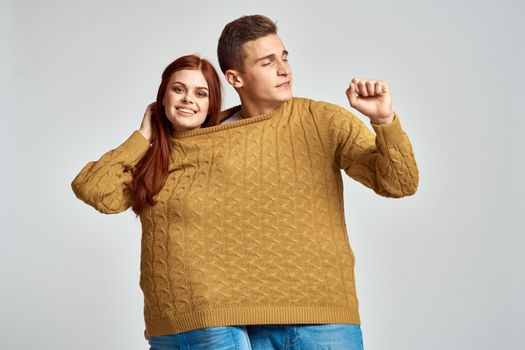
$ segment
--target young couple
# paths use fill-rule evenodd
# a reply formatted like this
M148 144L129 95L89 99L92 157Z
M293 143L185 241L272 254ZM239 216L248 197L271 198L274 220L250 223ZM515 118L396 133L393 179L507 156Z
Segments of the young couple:
M221 90L218 75L208 61L192 55L178 58L165 69L155 102L148 106L139 130L135 130L123 144L84 166L71 184L76 196L102 213L120 213L131 207L142 223L140 286L144 294L145 335L153 349L363 349L354 271L355 260L346 229L341 171L384 197L398 198L415 194L418 184L418 170L410 141L401 126L398 115L392 111L389 87L385 81L352 79L346 92L350 105L370 119L374 133L356 116L344 108L330 103L292 96L292 72L287 51L273 22L265 16L255 15L238 18L225 26L218 43L218 60L226 79L239 95L242 104L221 112Z

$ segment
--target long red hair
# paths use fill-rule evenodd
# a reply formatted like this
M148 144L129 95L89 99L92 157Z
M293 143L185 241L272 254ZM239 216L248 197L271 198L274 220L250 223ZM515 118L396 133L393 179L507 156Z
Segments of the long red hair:
M193 69L201 71L208 85L209 95L209 106L206 118L201 127L213 126L219 124L219 114L221 110L221 86L219 77L212 64L208 61L195 55L186 55L178 58L167 66L163 73L152 115L152 132L150 141L152 145L136 166L133 175L132 182L126 187L132 195L132 209L138 217L146 206L153 206L157 203L152 199L163 187L167 178L172 144L171 139L172 126L165 113L162 102L171 75L176 71L186 69Z

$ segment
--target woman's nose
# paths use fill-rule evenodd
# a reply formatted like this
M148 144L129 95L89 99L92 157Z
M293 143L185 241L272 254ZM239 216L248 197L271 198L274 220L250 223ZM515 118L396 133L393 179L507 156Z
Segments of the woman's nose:
M193 103L193 101L189 95L190 94L184 94L182 98L182 101L186 103Z

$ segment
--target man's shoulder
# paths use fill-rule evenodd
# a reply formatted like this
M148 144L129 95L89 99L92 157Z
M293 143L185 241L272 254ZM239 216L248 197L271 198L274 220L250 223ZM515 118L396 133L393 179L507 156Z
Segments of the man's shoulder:
M293 97L294 103L298 108L302 108L306 109L315 114L322 114L326 113L331 114L333 113L347 111L344 107L338 105L330 102L302 97Z

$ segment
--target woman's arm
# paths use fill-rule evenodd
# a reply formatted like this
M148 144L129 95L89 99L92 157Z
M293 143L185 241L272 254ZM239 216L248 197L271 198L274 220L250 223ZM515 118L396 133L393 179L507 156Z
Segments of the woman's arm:
M152 102L147 107L139 130L134 131L130 137L122 144L115 149L111 150L103 155L99 160L88 162L71 183L72 188L77 197L93 207L97 210L103 213L110 214L119 213L128 209L131 205L131 196L126 190L125 185L131 182L133 169L145 154L149 148L151 135L153 111L156 103Z
M113 214L123 212L131 206L131 196L125 189L125 185L129 183L132 179L132 171L135 166L149 149L149 141L139 130L135 130L127 140L116 148L105 153L101 158L96 161L90 161L85 165L74 179L71 184L73 191L77 197L100 212L107 214Z

